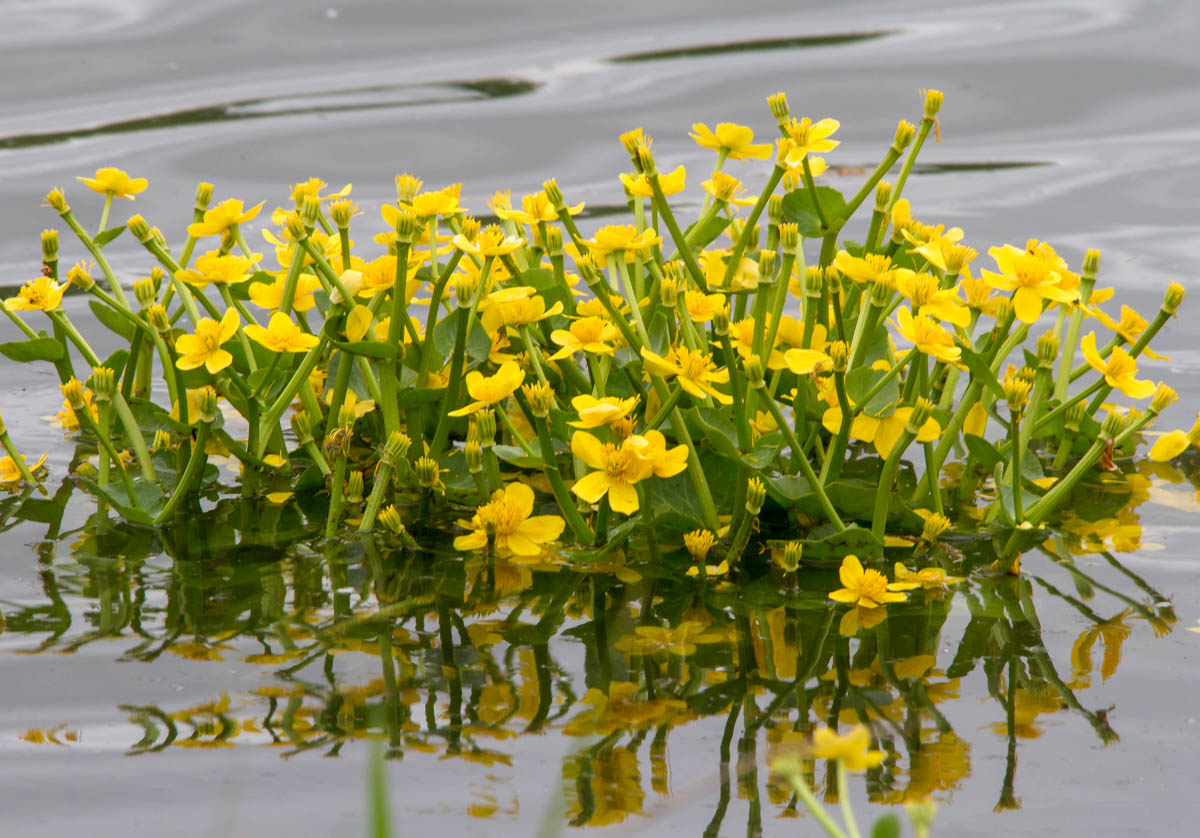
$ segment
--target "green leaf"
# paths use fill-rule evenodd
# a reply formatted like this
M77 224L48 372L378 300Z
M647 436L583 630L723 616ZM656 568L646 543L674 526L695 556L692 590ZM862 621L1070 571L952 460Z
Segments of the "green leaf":
M802 188L793 191L784 196L782 205L784 220L796 223L802 236L812 238L825 236L830 230L821 225L813 203L812 196L807 189ZM817 186L815 191L826 219L832 223L839 221L846 208L846 200L840 192L828 186Z
M737 443L736 430L723 414L712 408L700 406L687 411L687 415L701 431L704 437L718 454L736 460L740 460L742 455Z
M993 470L996 464L1002 461L1003 457L993 445L981 437L971 434L964 434L964 440L971 457L975 459L989 472Z
M666 313L660 310L656 312L648 327L647 334L650 344L649 348L656 354L663 356L667 354L670 344L670 336Z
M685 235L694 250L700 250L715 240L730 224L730 219L716 214L697 229L698 221L689 226L685 231Z
M403 390L399 395L396 402L400 406L407 406L437 402L444 396L445 391L435 389L410 387Z
M834 566L839 566L845 555L852 554L862 557L879 556L882 551L882 542L869 530L851 523L843 532L833 532L818 538L803 539L803 562L808 563L830 563ZM822 527L813 531L814 536L822 533L827 527Z
M983 357L960 340L957 345L961 348L961 361L968 367L973 381L978 382L989 390L999 399L1005 399L1004 391L996 377Z
M520 468L541 468L544 464L540 457L532 457L526 454L524 450L518 446L504 445L493 445L493 451L498 458Z
M890 813L881 816L877 819L872 827L871 834L871 838L900 838L901 832L901 824L899 818L895 815Z
M457 309L439 321L434 328L433 341L434 348L442 358L448 358L453 350L456 337L457 325L460 319L468 314L467 309ZM487 359L491 350L491 339L477 320L471 324L466 340L466 351L471 358L477 361Z
M782 433L771 433L760 438L751 452L742 456L741 461L755 470L761 470L769 466L776 456L783 443Z
M135 332L135 327L128 319L100 300L89 300L89 306L93 313L100 322L111 331L119 335L127 340L131 340Z
M10 342L0 344L0 353L17 362L47 361L52 363L62 360L65 356L65 348L57 339L50 337L39 337L24 341Z
M351 343L336 341L331 341L332 345L346 353L381 360L389 360L394 361L397 356L396 346L382 341L360 341Z
M781 475L767 478L767 488L769 493L784 506L789 506L797 500L811 494L811 486L806 479L797 475Z
M95 236L93 241L97 247L102 248L106 245L120 236L126 230L126 226L117 226Z
M159 486L136 478L131 481L137 504L135 508L122 481L101 485L91 480L83 481L92 492L105 498L115 507L128 522L153 527L153 517L163 506L163 493Z
M866 366L847 371L845 379L848 399L855 405L862 405L862 411L868 415L877 416L890 412L889 408L899 401L900 395L898 376L893 376L870 401L864 404L863 400L879 380L885 376L887 372L880 370L873 370Z

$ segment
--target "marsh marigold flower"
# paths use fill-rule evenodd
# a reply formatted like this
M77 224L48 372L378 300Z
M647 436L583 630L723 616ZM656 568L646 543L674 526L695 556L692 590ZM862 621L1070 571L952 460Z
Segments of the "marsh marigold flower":
M955 345L953 336L929 317L922 314L913 317L909 308L900 308L897 312L895 325L902 336L913 345L916 350L946 363L957 364L961 358L961 348Z
M306 351L317 345L320 341L317 336L305 332L286 314L277 311L271 317L267 327L254 324L246 326L244 330L248 337L273 352L292 353Z
M176 351L180 356L177 361L177 366L183 370L195 369L203 365L212 374L216 374L230 365L233 360L232 355L220 346L234 336L240 323L240 318L236 310L230 308L219 323L211 318L204 317L198 322L194 333L182 335L177 338L175 346Z
M794 145L786 157L787 166L796 166L810 153L821 153L832 151L841 141L829 139L840 127L840 123L833 119L823 119L814 124L809 117L798 120L792 120L785 126Z
M885 756L883 751L870 749L870 733L866 727L861 725L853 727L843 736L828 728L819 728L814 733L810 754L813 758L843 761L848 771L859 772L879 765Z
M197 238L224 234L230 227L252 220L257 216L265 202L261 202L245 211L243 201L235 199L228 199L205 211L202 221L191 224L187 229L188 235Z
M771 156L773 148L771 144L753 144L754 131L749 127L729 122L716 124L715 130L711 130L704 123L694 123L690 135L700 146L725 154L727 158L732 160L765 159Z
M608 397L598 398L586 394L573 397L571 405L579 414L579 421L567 422L572 426L578 428L594 428L610 424L624 418L636 407L639 399L635 396L623 399L616 397Z
M485 548L491 535L496 551L501 555L535 556L540 554L545 544L555 541L564 530L565 522L561 517L554 515L532 516L535 492L524 484L514 482L493 493L491 500L479 507L471 520L459 520L459 525L473 532L455 538L454 547L459 550L476 550Z
M144 191L148 185L148 181L144 178L130 178L126 172L116 168L106 167L97 170L94 178L77 177L76 179L98 193L133 200L134 196Z
M864 568L858 558L851 553L845 557L839 570L839 579L844 587L830 593L828 597L836 602L856 605L866 608L873 608L890 603L906 601L907 596L903 591L910 590L918 586L916 582L895 582L889 583L883 574L872 568Z
M493 376L484 376L480 371L470 371L466 377L466 385L468 392L474 401L460 409L450 412L449 416L466 416L491 405L497 404L508 398L524 382L525 372L514 362L505 362Z
M1071 303L1076 299L1075 295L1060 287L1062 276L1046 261L1009 245L990 248L988 252L994 259L1000 272L982 271L982 278L996 290L1013 291L1012 304L1014 313L1021 322L1032 325L1041 315L1044 301Z
M4 303L6 308L11 311L19 311L40 310L46 312L53 311L60 306L62 298L67 286L61 285L49 277L41 276L27 283L19 289L17 296L8 298Z
M686 172L684 165L680 165L670 172L659 174L659 185L665 197L681 192L685 188ZM650 198L654 195L649 182L644 174L633 174L621 173L619 177L622 183L633 197Z
M668 378L675 377L682 388L696 398L701 399L710 396L722 404L733 404L732 397L719 391L714 387L714 383L726 383L729 379L729 369L717 368L713 362L711 356L698 350L691 350L685 347L676 347L671 349L666 357L660 356L645 348L641 350L645 370L652 374Z
M1096 347L1095 332L1090 332L1081 342L1081 349L1088 364L1103 375L1107 384L1133 399L1143 399L1152 396L1157 386L1153 382L1135 379L1137 370L1136 361L1123 347L1114 347L1107 361L1101 358Z
M572 453L594 470L575 483L571 491L590 504L598 503L607 494L612 510L629 515L636 513L640 506L635 484L653 474L653 464L639 455L636 449L627 439L620 444L604 443L586 431L578 431L573 435L571 445Z
M573 322L568 330L554 330L550 336L554 343L563 348L549 356L548 360L560 360L580 351L594 354L611 355L615 352L613 343L619 336L619 330L605 318L591 316L582 318Z

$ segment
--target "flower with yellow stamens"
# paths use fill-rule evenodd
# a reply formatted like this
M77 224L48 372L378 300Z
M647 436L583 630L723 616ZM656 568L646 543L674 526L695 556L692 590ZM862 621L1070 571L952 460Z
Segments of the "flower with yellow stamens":
M197 238L223 235L230 227L252 220L257 216L265 202L261 202L248 210L244 209L243 201L235 199L228 199L205 211L202 221L191 224L187 229L188 235Z
M500 403L509 397L524 382L525 372L515 363L509 362L502 365L493 376L485 376L478 371L470 371L466 377L466 387L473 401L464 407L449 413L450 416L465 416L476 412L486 407Z
M829 139L841 126L837 120L826 118L814 124L809 117L798 120L793 119L787 124L786 129L793 145L786 159L787 166L795 166L800 164L804 157L810 153L822 153L832 151L841 141Z
M254 262L262 258L260 254L254 253L248 258L232 254L223 254L215 249L197 258L194 268L181 270L175 273L175 278L203 291L210 284L233 286L247 280L251 277Z
M851 553L844 558L839 571L839 579L844 587L830 593L828 597L836 602L856 605L866 608L873 608L890 603L906 601L907 595L903 592L918 587L916 582L888 582L883 574L872 568L864 568L858 558Z
M680 165L670 172L659 174L659 185L666 197L681 192L685 188L686 172L684 165ZM622 183L633 197L651 198L653 193L648 180L644 174L633 174L621 173L619 177Z
M847 251L841 251L836 254L833 264L843 275L859 284L872 284L882 281L889 287L896 288L900 276L912 276L911 270L894 265L891 258L883 254L865 254L860 257L851 256Z
M693 350L680 346L672 348L666 357L660 356L645 348L641 350L644 368L649 373L667 378L676 377L681 388L696 398L701 399L710 396L722 404L732 404L732 397L717 390L713 385L717 383L725 383L729 381L729 369L717 368L710 355L706 354L699 350Z
M132 178L125 172L117 168L107 167L96 170L94 178L77 177L76 179L84 184L97 193L133 200L135 195L139 194L147 188L149 182L144 178Z
M688 450L686 445L679 445L668 450L664 435L656 430L648 430L643 434L630 436L627 441L634 449L638 456L651 465L654 475L661 478L667 478L683 472L687 468Z
M466 211L459 203L461 195L461 183L446 187L441 190L423 192L415 195L410 203L399 203L400 208L406 209L423 218L457 215Z
M496 257L510 254L525 245L525 239L507 235L503 228L497 225L489 225L481 230L478 235L472 242L460 233L451 240L455 246L466 253L481 257Z
M543 191L522 197L522 209L518 210L511 207L511 203L506 207L494 197L490 205L499 218L529 225L552 222L558 219L557 213L554 206ZM572 216L579 214L586 205L581 201L578 205L566 207L567 213Z
M455 538L454 547L459 550L478 550L486 547L490 537L498 555L536 556L541 553L545 545L556 540L563 532L566 524L561 517L554 515L533 516L534 491L522 483L514 482L493 493L491 500L479 507L471 520L459 520L459 525L473 532Z
M917 274L897 275L896 286L898 292L911 301L913 313L934 318L964 328L968 326L971 316L969 310L957 298L956 290L952 288L941 289L938 279L928 274Z
M887 416L875 416L864 413L857 414L852 421L849 433L851 437L873 445L879 455L886 458L902 435L913 410L913 407L899 407ZM842 412L840 407L835 405L825 411L822 418L822 425L832 434L838 433L842 423ZM929 442L937 439L942 430L936 419L929 417L919 430L915 442Z
M710 130L707 125L700 123L693 124L690 136L701 146L724 154L729 160L766 159L772 155L773 147L769 144L753 144L754 131L749 127L727 122L717 124L714 130Z
M1134 344L1149 324L1147 320L1131 307L1123 304L1120 311L1120 321L1115 321L1102 310L1095 306L1086 308L1087 313L1098 320L1106 327L1117 334L1121 339L1130 344ZM1141 352L1148 357L1157 360L1171 360L1165 356L1159 355L1146 346Z
M719 201L739 206L752 206L757 200L753 197L737 197L745 188L739 179L722 171L713 172L712 177L701 184L704 190Z
M569 357L576 352L585 352L602 355L613 355L615 350L612 344L619 334L618 329L605 318L592 316L579 319L571 323L569 330L554 330L551 335L551 341L563 348L552 355L548 356L548 360L558 360Z
M20 484L23 479L22 471L11 456L4 456L0 461L0 486L7 488ZM28 464L25 456L21 455L22 464L27 464L28 469L31 473L36 472L42 467L48 455L44 453L34 464Z
M490 305L485 309L481 310L480 321L484 329L490 334L494 333L502 327L527 325L562 313L563 307L560 300L547 310L545 300L540 296L528 296L510 300L503 305L497 304Z
M895 326L904 339L912 343L917 351L935 358L945 363L956 364L961 360L961 348L955 345L953 336L945 329L924 314L913 317L909 309L901 307L897 312Z
M726 307L726 297L721 294L707 294L695 289L690 289L685 292L684 297L685 308L691 320L696 323L707 322L711 320L716 313Z
M655 234L653 230L647 229L639 232L633 225L607 225L597 230L592 239L584 241L593 256L602 259L611 253L621 252L631 255L662 243L661 237Z
M254 324L247 325L244 329L247 336L270 351L284 353L305 352L321 342L317 336L305 332L286 314L277 311L271 317L267 327Z
M636 514L640 506L635 484L653 474L653 464L642 458L628 439L617 445L602 442L586 431L578 431L573 434L571 443L572 453L594 470L577 481L571 489L574 493L588 503L595 504L607 495L610 506L614 511L628 515Z
M1076 299L1076 295L1061 288L1062 275L1051 268L1048 262L1009 245L990 248L988 252L996 262L1000 272L982 271L982 277L987 283L998 290L1013 292L1012 300L1013 312L1022 323L1033 324L1041 314L1044 301L1071 303Z
M5 300L4 305L10 311L23 311L40 310L44 312L49 312L59 308L64 293L67 287L46 276L40 276L28 282L18 290L18 295Z
M636 407L639 399L635 396L623 399L616 397L597 398L587 394L574 397L571 402L572 406L579 414L579 421L567 422L572 426L578 428L595 428L610 424L624 418Z
M220 346L234 336L240 323L240 318L236 310L231 308L225 314L220 322L204 317L197 324L194 333L181 335L176 339L175 348L180 357L176 363L179 369L188 370L204 366L210 374L216 374L230 365L233 360L232 355Z
M1091 332L1081 340L1081 348L1088 365L1103 375L1107 384L1133 399L1142 399L1150 397L1155 392L1156 386L1153 382L1135 379L1137 370L1136 361L1123 347L1114 347L1107 361L1101 358L1096 347L1095 332Z

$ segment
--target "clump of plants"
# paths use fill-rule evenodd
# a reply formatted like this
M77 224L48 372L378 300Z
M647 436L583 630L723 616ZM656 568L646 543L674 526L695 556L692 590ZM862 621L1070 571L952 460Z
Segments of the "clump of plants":
M380 208L385 229L370 236L348 186L333 194L316 178L294 186L254 249L244 231L264 210L198 186L190 224L171 238L139 214L109 228L111 206L144 190L147 182L111 168L79 180L105 200L95 229L84 227L59 188L45 197L86 254L63 272L58 230L42 233L42 271L3 306L22 339L0 345L10 359L54 366L65 400L57 418L77 445L70 479L132 525L165 528L222 493L302 509L314 540L369 535L420 549L424 533L454 531L454 549L538 561L591 562L624 545L704 582L738 572L768 548L789 578L806 563L840 565L844 633L878 620L908 589L955 583L953 552L924 549L956 531L993 535L1005 570L1016 570L1020 552L1042 539L1078 484L1133 450L1138 434L1178 397L1143 369L1151 342L1178 310L1186 291L1172 282L1151 321L1123 305L1118 319L1105 311L1113 291L1098 287L1099 254L1089 250L1075 265L1042 240L993 246L981 260L960 229L922 219L902 194L918 155L937 125L942 93L926 91L919 126L901 120L879 163L852 195L818 183L837 144L838 121L793 117L783 93L768 98L778 137L758 144L749 126L695 124L691 137L717 157L698 190L683 167L661 165L641 128L620 136L634 171L622 174L629 223L606 223L585 237L578 222L583 210L553 179L517 203L507 191L491 196L487 225L467 211L459 183L433 191L409 173L396 176L396 201ZM5 431L4 486L37 488L44 460L28 464ZM146 250L136 278L125 285L105 254L125 232ZM69 288L85 296L94 321L81 330L61 304ZM1194 442L1194 432L1172 431L1151 453L1177 457ZM757 196L731 171L757 162L768 170ZM123 347L102 359L83 333L103 328ZM704 197L690 225L670 200L688 189ZM904 552L891 569L880 563L887 550Z

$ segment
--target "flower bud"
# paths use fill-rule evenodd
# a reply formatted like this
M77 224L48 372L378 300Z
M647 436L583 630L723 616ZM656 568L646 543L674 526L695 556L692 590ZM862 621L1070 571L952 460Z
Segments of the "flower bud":
M995 301L993 315L997 323L1000 324L1006 321L1012 313L1012 306L1010 297L1000 297Z
M648 144L643 143L637 148L638 154L637 162L641 170L648 179L657 176L658 173L652 153Z
M413 213L406 210L402 210L397 214L396 226L397 242L411 243L418 231L418 217Z
M432 490L441 486L440 471L437 461L427 456L421 456L414 464L414 472L421 487Z
M330 216L336 226L340 229L347 229L355 213L356 207L355 203L349 199L340 199L330 204Z
M205 386L200 388L197 397L197 408L199 417L199 421L207 423L213 422L217 415L217 391L211 386Z
M481 227L481 222L476 218L472 216L465 216L462 220L460 227L460 231L463 236L470 241L474 241L478 237Z
M776 150L775 167L785 170L789 167L787 161L794 148L794 141L789 137L776 139Z
M1094 276L1098 274L1100 263L1100 251L1095 249L1089 249L1085 251L1082 266L1082 273L1086 276Z
M237 236L234 228L230 227L223 232L221 236L220 253L223 255L232 252L237 245Z
M420 191L423 184L422 180L408 173L395 176L395 186L399 203L411 204L413 200Z
M882 308L886 307L891 301L893 294L893 289L889 283L888 279L884 277L877 277L872 280L871 297L871 303L876 306Z
M41 244L43 256L43 262L47 264L52 264L58 260L59 240L58 231L55 229L47 229L42 231L41 236Z
M625 132L619 135L619 140L622 146L627 153L636 164L638 159L638 146L649 141L643 135L643 128L639 127L638 128Z
M850 348L847 342L839 340L828 344L826 351L832 361L835 372L844 372L847 366L850 352Z
M1126 424L1125 417L1115 411L1109 411L1106 416L1102 424L1099 437L1107 442L1111 442L1124 431Z
M775 193L768 197L767 212L770 225L777 226L782 223L783 217L783 209L782 205L783 197L780 193Z
M810 266L805 268L805 292L806 296L812 299L818 299L821 297L825 287L825 276L823 271L818 267L814 266Z
M154 242L159 247L165 249L167 245L165 236L157 226L152 226L150 229L150 240Z
M793 573L797 571L802 557L803 543L799 541L793 540L786 543L782 552L778 557L777 562L784 571L788 573Z
M915 133L915 127L907 121L901 120L897 126L891 148L898 154L902 152L910 143Z
M1057 334L1052 331L1047 331L1038 340L1037 346L1038 358L1038 369L1052 369L1058 356L1060 345L1060 340Z
M479 474L483 469L483 458L482 449L478 440L468 440L464 446L464 454L470 474Z
M941 90L930 89L922 92L923 99L924 119L928 120L932 120L936 118L939 112L943 102L944 94Z
M784 175L781 181L781 185L784 192L787 193L794 191L800 187L800 174L796 171L787 171Z
M151 239L150 228L148 223L140 214L136 214L127 219L127 227L134 236L140 243L145 244Z
M155 303L146 307L145 314L148 323L158 332L163 333L170 331L171 327L166 309L162 304Z
M97 403L101 404L110 401L116 389L116 378L114 369L102 366L93 367L91 382L91 388L95 394Z
M343 403L340 408L338 416L338 424L340 428L346 431L352 430L358 419L358 414L355 406L351 404L347 404Z
M936 541L950 526L950 520L946 517L937 513L932 513L925 519L921 537L922 541L929 543Z
M893 186L890 182L881 180L876 186L874 200L874 210L881 212L885 212L891 199Z
M195 210L202 213L207 209L212 199L214 186L211 183L201 182L196 187L194 205Z
M291 427L299 445L304 446L313 441L312 426L311 417L305 412L297 412L292 414L290 421Z
M751 354L744 359L744 368L748 384L752 388L758 389L765 387L764 378L765 374L763 364L761 358L756 354Z
M582 278L590 288L598 284L603 285L603 277L599 272L593 258L589 255L582 255L575 260L575 266ZM602 291L601 293L607 293L607 291Z
M346 502L353 504L361 504L363 500L363 492L364 480L362 471L358 470L351 470L348 476L345 498Z
M156 430L150 448L152 453L165 452L173 449L173 440L171 434L167 431L163 429Z
M563 234L561 228L554 226L547 226L545 230L545 237L544 244L547 254L552 257L561 255L563 251Z
M389 530L398 535L407 532L400 513L394 505L388 505L379 512L377 520L384 524Z
M919 434L920 430L930 417L935 407L932 402L922 397L918 397L909 418L905 428L905 432L915 437Z
M284 225L287 231L289 237L294 243L298 244L308 238L309 233L303 219L296 212L290 212L286 217Z
M1086 406L1082 400L1071 405L1066 411L1064 417L1064 421L1065 429L1071 432L1078 432L1085 414Z
M713 332L719 337L721 337L729 334L730 326L730 314L728 305L725 305L713 312L712 323Z
M486 448L493 446L497 428L496 423L496 419L494 410L488 409L478 411L475 415L475 424L478 431L481 447Z
M134 281L133 286L134 295L140 305L143 309L157 301L157 293L154 281L148 277L144 277Z
M778 92L767 97L767 102L771 113L778 125L782 126L788 123L790 117L788 101L785 93Z
M765 485L761 479L757 477L753 477L747 482L746 510L752 515L758 515L760 512L765 501L766 493Z
M1174 315L1178 309L1187 293L1186 289L1179 283L1172 281L1169 285L1165 295L1163 304L1161 310L1168 315Z
M775 270L776 252L764 250L759 253L759 274L761 281L769 282L773 277Z
M78 262L68 270L67 275L68 282L84 291L89 291L94 287L95 282L84 262Z
M320 212L320 203L318 198L314 195L309 194L304 196L304 200L301 209L302 218L306 226L311 229L317 224L317 220Z
M454 288L458 305L461 309L469 309L478 283L476 278L463 274L455 275L454 282Z
M1036 371L1027 365L1024 365L1015 372L1016 378L1023 380L1031 386L1031 388L1036 378Z
M389 435L380 453L380 462L395 468L406 456L413 441L407 435L399 431L393 431Z
M783 223L779 225L781 247L785 253L791 252L795 252L799 246L800 240L797 223Z
M1030 383L1025 379L1018 376L1005 379L1002 385L1006 401L1011 412L1019 415L1024 411L1029 399L1031 388Z
M542 418L547 417L554 402L554 390L549 384L540 382L535 384L526 384L521 388L529 403L531 411L535 417Z
M1149 408L1150 412L1156 415L1178 400L1178 395L1174 389L1164 383L1160 382L1152 398L1151 403Z
M686 533L683 537L685 547L695 562L704 563L715 542L715 535L707 529L699 529Z
M659 298L663 305L669 308L674 308L678 300L678 284L675 279L664 276L659 285Z
M61 215L64 215L70 211L63 192L60 188L53 188L45 197L46 204Z
M549 202L557 211L565 207L565 202L561 190L557 184L556 180L552 178L543 182L543 186L544 192Z

